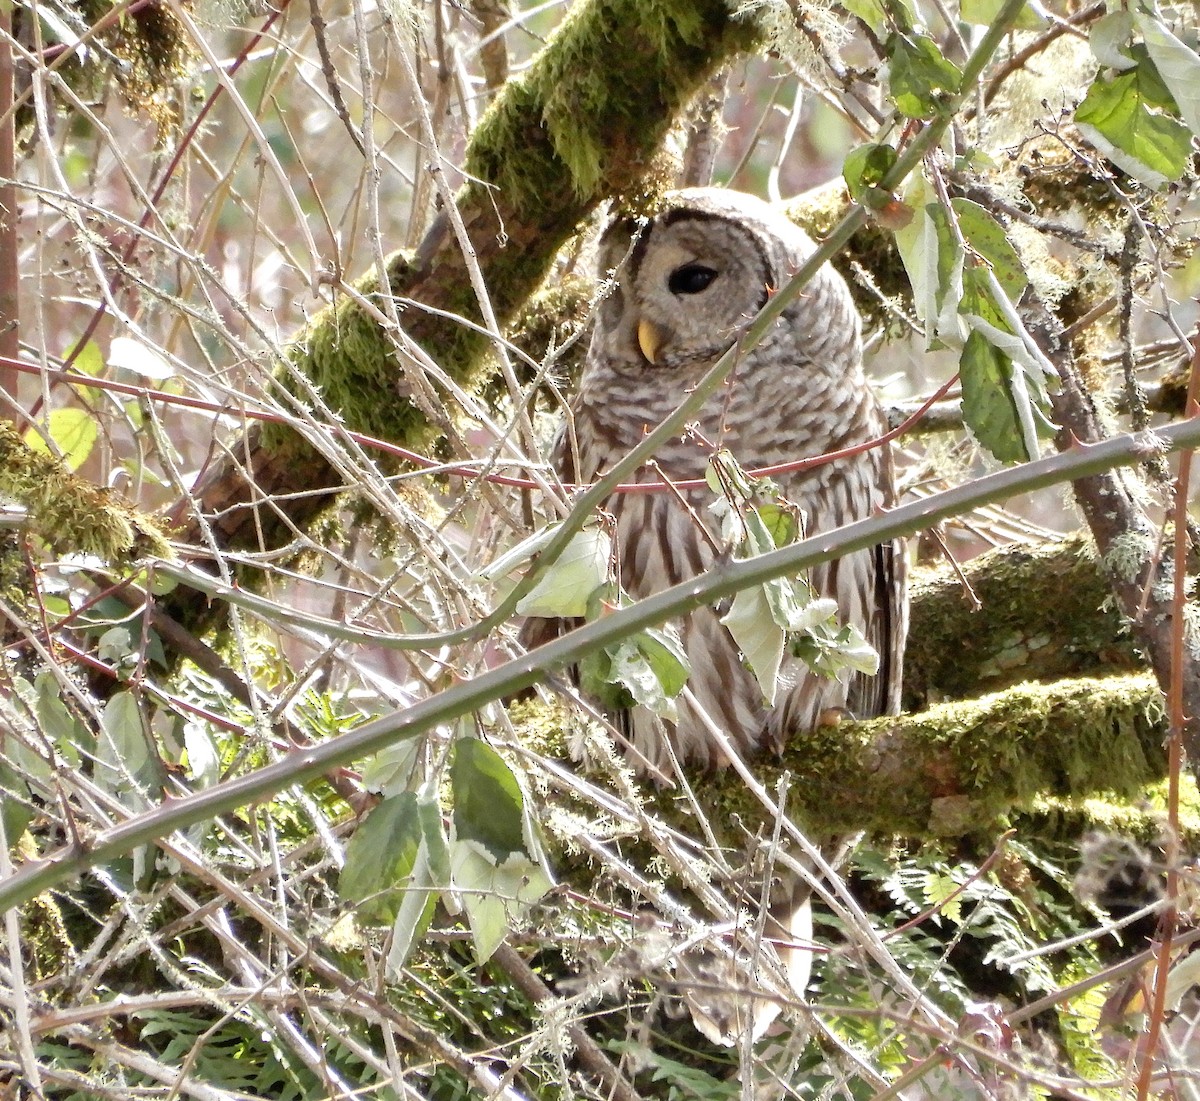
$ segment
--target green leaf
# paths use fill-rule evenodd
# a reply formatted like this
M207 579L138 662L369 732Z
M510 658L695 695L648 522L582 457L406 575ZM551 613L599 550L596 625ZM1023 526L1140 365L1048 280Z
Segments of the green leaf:
M607 581L612 550L610 536L599 527L583 529L574 535L561 555L545 572L530 591L517 604L517 612L527 616L572 618L586 615L591 595Z
M502 860L497 860L493 853L479 843L459 838L452 847L451 877L470 924L476 958L480 963L485 962L502 942L510 926L554 885L544 868L522 852L514 852Z
M98 426L91 414L81 408L57 408L48 413L46 433L70 470L78 469L90 454L98 436ZM51 454L52 450L40 432L30 428L25 434L24 441L31 450L43 454Z
M364 790L388 796L397 795L409 789L412 781L414 769L421 751L420 739L407 739L395 743L369 758L361 767L361 782Z
M479 842L500 861L512 853L525 851L523 823L524 798L518 781L502 758L489 746L478 738L468 736L457 739L454 745L451 780L454 804L453 819L456 838Z
M220 754L209 724L195 719L191 719L184 723L183 734L189 773L198 788L208 787L219 781L221 769Z
M1052 435L1055 427L1049 418L1049 401L1046 390L1047 369L1032 354L1020 329L1021 323L1011 304L996 297L1005 294L987 268L977 262L964 268L964 291L960 310L972 331L959 359L962 379L964 420L982 443L1001 461L1024 461L1038 456L1038 439ZM994 354L982 355L977 339L983 339ZM1003 393L993 393L991 387L1003 386ZM1012 435L1010 417L1015 425L1016 439Z
M81 763L81 747L91 750L93 743L91 735L80 721L69 711L62 698L62 687L51 672L43 671L35 677L34 685L36 702L35 710L41 731L51 740L55 748L69 764L77 766ZM48 771L51 766L44 764Z
M441 810L432 787L417 798L417 812L421 839L410 874L407 888L401 896L392 931L392 942L387 961L387 971L393 978L397 977L415 945L424 935L432 920L438 899L451 884L450 857L449 845L443 829Z
M943 916L956 924L960 923L962 918L962 895L957 896L946 904L946 899L953 895L960 885L950 875L931 870L924 884L924 901L929 908L940 908L938 916Z
M904 115L918 119L930 118L945 111L944 95L956 93L960 89L962 75L958 67L944 57L932 39L922 33L914 31L909 33L894 33L889 41L890 75L889 80L890 98Z
M711 455L706 466L705 478L708 486L714 493L743 500L748 500L753 497L755 490L753 483L731 452L726 449L719 449Z
M1093 26L1089 33L1089 45L1094 55L1103 65L1118 71L1123 71L1134 67L1138 63L1131 57L1126 48L1130 42L1134 26L1132 13L1125 8L1102 16Z
M1029 456L1010 386L1013 365L1010 358L994 346L978 331L973 331L967 339L960 360L963 417L965 422L977 438L998 460L1015 462L1028 461Z
M65 354L64 359L74 355L73 369L94 377L99 376L106 368L104 357L97 343L89 338L81 350L75 355L76 344Z
M774 704L778 674L784 651L785 631L775 622L773 610L763 585L737 592L728 613L720 621L729 631L758 682L767 703Z
M868 26L878 35L882 35L888 25L888 12L881 0L839 0L840 5L848 12L859 19Z
M357 906L358 915L365 923L390 924L397 915L422 842L422 828L417 796L414 792L405 792L381 801L359 825L346 848L346 861L339 878L339 894L342 899Z
M973 250L988 262L1006 294L1016 304L1029 283L1020 256L1006 234L1002 225L980 205L965 198L953 198L951 203L961 231Z
M799 534L800 528L795 508L774 504L759 505L755 510L762 525L769 534L774 547L781 548L795 542Z
M162 779L159 763L152 751L141 719L141 710L136 697L129 691L119 691L108 700L101 717L101 729L96 743L94 778L98 785L116 796L130 809L141 811L149 808L146 791Z
M607 679L627 691L633 703L643 706L667 719L676 720L677 714L674 700L682 690L691 671L687 656L677 641L662 631L650 629L623 641L610 650L610 661Z
M4 761L0 759L0 821L4 829L4 839L10 851L24 832L33 816L29 790L23 777ZM6 739L6 749L10 749L16 739Z
M1192 132L1176 118L1163 112L1165 86L1146 57L1132 69L1109 78L1098 76L1075 112L1075 121L1087 138L1106 156L1126 172L1151 188L1158 189L1181 177L1188 165L1192 149Z
M965 22L977 25L989 26L994 23L1002 8L1004 0L962 0L959 11L959 17ZM1019 30L1037 30L1045 24L1044 18L1036 12L1031 4L1026 4L1020 11L1011 26Z
M893 146L882 144L868 144L857 147L848 153L843 165L843 174L852 200L872 207L877 199L890 200L890 193L878 191L883 180L899 158Z
M1139 8L1134 16L1137 26L1141 30L1146 49L1163 83L1169 91L1182 118L1194 135L1200 134L1200 56L1176 36L1165 24L1158 13Z
M945 327L939 321L944 303L950 302L953 307L949 314L952 324L957 325L957 306L961 291L962 251L955 240L946 213L937 202L932 188L923 175L915 174L911 179L902 198L915 211L915 217L907 226L895 231L895 240L912 288L914 305L918 316L925 326L928 343L932 346Z

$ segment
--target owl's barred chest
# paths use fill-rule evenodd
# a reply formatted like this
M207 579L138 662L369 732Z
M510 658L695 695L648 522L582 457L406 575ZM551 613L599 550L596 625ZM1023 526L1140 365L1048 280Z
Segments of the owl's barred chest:
M666 476L676 480L702 478L713 446L728 450L745 469L772 466L871 441L883 431L883 420L863 379L849 386L850 380L817 375L780 385L777 379L750 380L736 377L710 398L685 432L662 445L653 461ZM633 449L677 407L689 390L688 379L641 379L634 386L625 371L597 370L589 377L576 402L574 418L582 480L591 480ZM659 480L656 471L646 468L635 476L638 481Z

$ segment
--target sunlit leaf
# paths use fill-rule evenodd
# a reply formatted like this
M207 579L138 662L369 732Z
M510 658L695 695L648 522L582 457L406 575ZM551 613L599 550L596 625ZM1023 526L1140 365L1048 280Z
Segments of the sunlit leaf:
M1157 189L1181 177L1191 156L1192 134L1184 124L1162 110L1164 86L1146 58L1132 69L1109 78L1098 76L1075 112L1075 120L1083 133L1103 154L1128 173L1148 186Z
M761 523L770 536L774 547L780 548L794 543L799 534L799 524L795 509L782 506L778 504L766 504L758 506L755 510Z
M665 718L673 720L678 716L674 701L686 683L690 668L686 655L678 642L663 631L647 630L624 640L610 651L608 679L624 688L634 702Z
M881 184L898 159L898 154L892 146L884 144L867 144L855 148L848 153L843 164L843 175L851 198L857 202L862 202L873 208L891 199L889 192L879 190Z
M46 432L66 465L73 470L77 469L89 456L98 437L98 426L93 416L85 410L73 407L53 409L48 415ZM31 450L44 454L52 454L52 450L40 432L30 428L25 434L24 441Z
M499 862L490 850L477 842L459 838L452 845L451 874L454 887L468 916L476 957L479 962L485 962L502 942L510 926L554 885L543 867L521 852L514 852Z
M449 845L443 828L441 811L432 788L418 796L417 811L421 839L408 880L408 888L402 894L392 930L392 941L387 960L388 973L396 978L415 945L424 935L432 920L438 899L451 884Z
M1141 31L1146 48L1160 78L1170 92L1182 118L1194 135L1200 134L1200 56L1182 41L1165 24L1158 13L1138 7L1134 16L1137 26Z
M996 21L1005 0L962 0L959 10L959 17L965 22L977 25L988 26ZM1037 30L1045 24L1045 18L1037 12L1032 4L1027 3L1020 10L1011 25L1015 30Z
M720 621L729 631L758 682L767 704L774 704L779 669L784 651L785 631L776 624L767 595L761 585L737 593L728 612Z
M132 809L143 810L148 805L144 794L158 777L157 759L153 754L142 723L140 705L131 691L120 691L113 695L106 704L101 719L101 729L96 741L94 778L99 785L119 798Z
M73 369L94 377L98 376L104 371L106 366L103 354L98 344L94 340L88 339L80 349L77 344L67 352L64 358L74 357L72 365Z
M586 615L591 595L607 581L612 548L609 535L598 527L584 529L574 535L561 555L545 572L530 591L518 602L517 611L523 615L545 617L581 617Z
M951 205L963 235L974 251L987 261L1007 295L1014 302L1018 301L1029 283L1019 254L1009 239L1002 225L987 211L977 203L962 197L951 199Z

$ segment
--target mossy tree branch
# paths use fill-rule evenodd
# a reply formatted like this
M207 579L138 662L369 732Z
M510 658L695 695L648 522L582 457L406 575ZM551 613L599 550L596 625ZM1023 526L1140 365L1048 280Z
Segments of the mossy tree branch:
M471 136L464 167L471 180L458 194L457 205L500 323L507 324L544 278L561 246L604 198L636 189L675 118L694 93L732 54L753 45L753 24L733 19L725 0L595 0L575 8L526 73L506 85ZM194 506L217 518L213 531L230 547L276 546L291 539L290 524L301 527L343 487L330 465L290 429L250 428L242 441L208 470L194 491L195 502L180 502L172 516L191 540L198 534L189 520ZM416 404L400 395L396 340L353 300L347 300L319 315L291 350L292 367L313 382L350 428L409 446L427 447L436 433ZM481 333L444 316L447 312L480 324L481 316L462 253L445 213L437 219L414 256L390 259L387 288L370 274L356 288L368 298L384 292L412 303L401 317L408 335L422 345L451 379L469 389L477 384L489 341ZM277 499L274 507L256 507L269 498Z

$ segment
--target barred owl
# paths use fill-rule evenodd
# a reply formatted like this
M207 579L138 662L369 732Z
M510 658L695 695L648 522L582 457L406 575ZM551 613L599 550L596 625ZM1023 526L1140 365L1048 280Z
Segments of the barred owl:
M621 458L678 405L688 391L743 332L774 290L784 285L814 248L805 234L769 205L750 195L708 188L679 191L647 225L619 219L609 226L600 243L600 272L615 272L616 286L600 307L568 430L559 438L558 463L565 478L590 482ZM716 768L722 760L697 707L704 710L742 756L780 748L816 725L824 713L845 709L862 718L897 711L906 621L905 567L901 546L889 544L850 554L811 572L814 595L836 599L841 621L855 624L881 655L878 675L831 679L814 674L797 658L785 657L774 705L769 704L721 619L722 607L701 607L678 626L693 671L688 684L695 702L682 700L674 724L636 708L623 717L633 747L664 772L671 770L667 742L680 762ZM885 433L886 424L862 371L859 319L844 281L826 265L789 305L765 338L741 357L724 388L709 399L698 420L699 432L675 439L657 453L657 467L671 480L702 479L709 453L700 438L726 447L747 470L864 445ZM620 582L633 597L640 598L703 573L722 551L719 539L705 537L698 525L712 522L712 491L703 488L682 493L615 494L605 506L615 519ZM801 509L809 535L866 517L893 502L893 470L887 447L874 447L817 467L775 477L782 495ZM802 930L808 914L800 911L780 924ZM634 480L660 482L659 472L643 467Z

